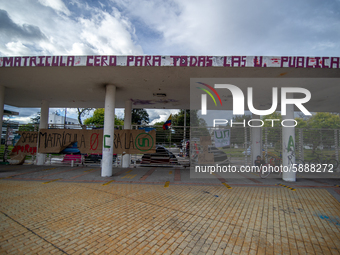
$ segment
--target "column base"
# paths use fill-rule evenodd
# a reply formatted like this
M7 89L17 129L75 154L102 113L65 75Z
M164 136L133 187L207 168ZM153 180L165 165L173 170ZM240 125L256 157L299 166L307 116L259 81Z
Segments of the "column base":
M126 154L122 156L122 168L129 168L130 166L131 158L130 154Z
M292 182L296 182L296 176L294 172L287 172L282 174L282 179L283 181Z
M282 179L283 181L290 182L296 182L296 179Z
M45 165L46 155L47 154L37 153L36 158L36 165Z

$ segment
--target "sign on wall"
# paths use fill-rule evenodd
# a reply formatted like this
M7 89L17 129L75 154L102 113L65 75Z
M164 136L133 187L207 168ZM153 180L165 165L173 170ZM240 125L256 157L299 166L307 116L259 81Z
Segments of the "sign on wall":
M177 56L163 56L157 55L127 56L105 55L91 55L87 56L34 56L0 57L0 67L48 67L71 66L91 66L95 67L100 66L154 66L197 67L211 67L215 66L222 67L279 67L308 68L339 68L340 62L340 57L321 57L287 56Z
M222 129L220 130L216 130L214 131L214 135L215 147L220 148L218 147L230 146L230 129Z
M103 130L81 130L59 129L42 129L38 132L28 131L20 131L18 132L21 137L14 147L12 151L11 155L23 154L30 155L34 155L37 151L40 153L59 153L64 149L72 144L77 143L77 146L81 153L93 154L102 153L103 141ZM133 154L154 153L155 151L156 131L151 131L147 133L143 130L114 130L114 144L113 153L118 154Z

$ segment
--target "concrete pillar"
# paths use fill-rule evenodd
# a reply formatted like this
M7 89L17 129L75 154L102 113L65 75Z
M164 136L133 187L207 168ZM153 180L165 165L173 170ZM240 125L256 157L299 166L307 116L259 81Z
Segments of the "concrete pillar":
M260 127L251 127L251 137L252 141L251 148L251 153L252 165L254 165L254 161L256 160L257 156L261 156L262 159L262 128ZM262 122L258 121L253 121L249 124L252 126L260 126ZM252 115L252 119L260 119L260 116L253 114Z
M187 154L186 149L186 125L187 127L186 120L187 111L186 109L182 109L184 110L184 130L183 139L183 143L181 145L185 144L184 145L182 148L182 150L184 157ZM190 110L189 113L190 115Z
M101 168L101 176L104 177L112 176L112 165L114 149L113 142L114 144L114 129L115 107L115 102L116 86L110 84L106 85L105 104L104 124L103 139L102 163Z
M130 100L126 100L125 103L124 121L124 129L131 129L132 111L132 101ZM131 157L131 155L130 154L126 154L122 156L122 166L123 168L127 168L130 167Z
M186 114L187 110L185 108L184 110L184 131L183 138L184 142L186 139Z
M5 91L5 87L0 85L0 126L1 128L0 129L2 133L3 114L4 110L4 105Z
M49 106L49 101L43 100L42 99L41 106L41 110L40 119L39 130L42 129L47 129L48 127ZM46 154L41 153L40 154L38 150L37 155L37 165L44 165L46 156Z
M286 127L282 126L282 163L283 167L290 171L283 171L282 175L282 179L285 181L294 182L296 181L296 172L291 171L294 170L290 166L290 165L295 164L295 155L296 151L295 140L295 127ZM290 119L294 120L294 105L290 104L286 106L286 115L281 117L283 121L282 123L286 126L294 126L295 121L284 121ZM287 94L287 98L293 98L293 94Z

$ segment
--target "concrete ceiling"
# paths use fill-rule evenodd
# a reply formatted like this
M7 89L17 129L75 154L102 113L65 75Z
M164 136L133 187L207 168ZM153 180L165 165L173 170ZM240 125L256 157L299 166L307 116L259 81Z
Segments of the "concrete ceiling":
M184 109L190 109L190 78L241 78L242 90L246 92L246 86L252 86L255 91L255 95L266 109L271 102L271 87L276 86L299 86L310 90L312 94L312 100L306 105L309 111L327 111L338 112L340 105L339 95L340 89L340 69L317 68L243 67L199 67L165 66L156 67L142 66L106 66L102 67L94 66L85 66L63 67L6 67L0 68L0 85L5 86L5 104L20 107L40 107L43 99L50 101L50 107L94 107L98 108L104 107L105 89L105 84L113 84L117 86L116 99L116 108L123 108L126 100L133 100L133 108ZM165 97L153 96L157 93L165 94ZM249 85L249 78L257 78ZM232 107L230 102L228 107Z

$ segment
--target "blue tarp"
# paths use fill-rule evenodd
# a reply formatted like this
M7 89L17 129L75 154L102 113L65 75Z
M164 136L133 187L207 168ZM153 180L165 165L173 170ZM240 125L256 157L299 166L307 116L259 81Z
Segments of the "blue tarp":
M156 130L156 128L148 127L140 127L137 129L141 130L145 130L146 134L147 133L153 130Z

